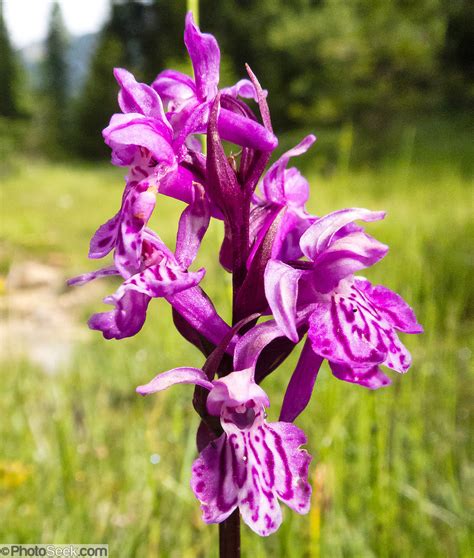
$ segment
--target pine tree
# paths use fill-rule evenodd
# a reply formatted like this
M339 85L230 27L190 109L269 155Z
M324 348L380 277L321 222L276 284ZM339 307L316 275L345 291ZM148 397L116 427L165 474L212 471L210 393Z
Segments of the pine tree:
M68 110L68 72L67 55L68 43L67 32L64 24L60 7L58 3L54 2L51 8L48 32L46 40L46 52L43 66L42 87L42 92L44 96L44 108L43 141L45 145L45 151L52 155L63 149L69 133Z
M80 156L91 159L105 159L109 153L109 149L104 145L101 135L101 130L106 126L112 114L118 110L117 103L117 95L118 87L112 73L113 67L124 66L124 52L123 43L107 28L102 31L97 48L93 56L88 76L80 96L76 101L76 106L74 128L74 147Z
M13 117L18 116L18 109L15 97L16 68L15 57L9 38L3 15L3 5L0 1L0 116L7 117Z

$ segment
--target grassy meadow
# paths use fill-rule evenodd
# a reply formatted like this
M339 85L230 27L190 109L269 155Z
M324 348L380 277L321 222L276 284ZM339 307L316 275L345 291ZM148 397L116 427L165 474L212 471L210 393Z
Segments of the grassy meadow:
M414 307L426 333L419 336L402 336L415 361L405 377L391 373L393 385L374 393L334 379L325 366L320 373L309 408L296 422L307 432L312 461L313 504L308 516L299 516L285 509L283 525L277 534L263 540L243 526L243 557L319 558L472 557L469 535L469 509L474 502L469 424L472 401L472 322L473 316L472 251L468 248L474 234L472 218L472 182L454 158L434 159L431 165L418 164L411 150L379 168L351 170L342 155L338 168L331 175L307 170L313 193L308 209L320 215L341 207L359 206L388 211L385 222L368 225L368 230L391 248L386 258L365 275L399 292ZM135 388L161 371L180 365L201 366L202 356L174 332L169 307L159 300L152 302L144 329L134 339L105 342L97 331L78 341L72 359L53 373L46 373L27 358L8 356L9 347L3 352L0 437L0 541L15 543L109 543L111 557L182 558L217 556L217 528L201 523L199 507L189 487L190 467L196 455L194 435L198 422L191 405L192 387L183 385L144 400L135 394ZM57 266L65 277L96 267L86 259L89 238L97 226L112 215L120 201L123 172L111 168L26 161L2 179L2 218L0 272L5 279L10 266L29 259ZM230 282L215 259L222 232L218 223L211 226L197 263L208 268L203 285L225 317L230 311ZM297 357L295 353L263 385L270 395L269 420L276 420L285 385ZM161 198L152 225L173 246L180 203ZM91 294L86 303L70 308L85 331L88 314L105 308L92 286L84 286ZM116 289L114 280L103 280L103 295ZM1 297L10 297L7 279ZM305 169L311 169L311 159L305 159Z

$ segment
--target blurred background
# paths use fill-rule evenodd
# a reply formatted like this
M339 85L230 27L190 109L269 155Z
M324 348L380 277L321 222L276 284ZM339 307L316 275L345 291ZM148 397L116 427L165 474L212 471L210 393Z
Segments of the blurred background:
M313 188L309 211L319 215L342 207L359 206L389 211L385 223L371 225L369 231L392 248L385 260L366 275L401 293L414 308L427 333L404 340L415 360L405 377L392 375L393 385L375 393L335 380L326 368L321 371L310 407L297 422L307 432L314 492L311 513L303 517L288 512L279 533L264 541L243 528L243 555L255 557L472 557L473 466L469 433L472 426L473 255L473 196L474 4L465 0L291 0L200 0L200 28L216 35L222 49L222 86L245 77L244 64L248 62L267 90L280 153L312 131L319 137L311 152L294 162L305 172ZM100 134L117 106L112 67L123 66L148 83L165 67L191 72L183 41L185 1L9 0L0 3L0 164L1 198L0 261L0 358L3 388L0 398L0 541L15 543L109 543L112 556L217 557L217 528L205 526L189 486L190 466L196 454L194 436L197 419L190 408L191 390L186 386L143 400L133 390L158 372L179 365L201 366L203 359L172 330L170 309L161 301L153 301L145 328L133 339L107 342L85 325L89 313L105 309L100 300L117 287L112 279L74 289L65 288L65 278L96 267L86 259L89 237L119 207L124 170L112 168ZM218 266L215 249L223 235L218 222L209 229L198 264L208 269L203 285L224 317L230 314L230 280ZM162 198L152 224L170 247L174 245L180 202ZM295 353L264 383L273 403L268 415L276 421L283 390L297 358Z

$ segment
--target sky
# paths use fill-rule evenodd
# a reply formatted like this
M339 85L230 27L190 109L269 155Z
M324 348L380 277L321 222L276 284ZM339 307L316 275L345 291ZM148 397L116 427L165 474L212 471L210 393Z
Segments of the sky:
M34 42L40 41L46 37L50 9L52 4L52 0L0 0L3 5L3 10L11 41L16 48L21 48ZM108 0L59 0L66 27L71 35L78 35L97 31L106 18L108 11Z

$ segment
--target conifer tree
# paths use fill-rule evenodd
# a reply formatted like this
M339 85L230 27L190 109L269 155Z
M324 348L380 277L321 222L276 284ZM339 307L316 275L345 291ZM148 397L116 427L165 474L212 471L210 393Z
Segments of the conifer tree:
M42 88L44 95L45 120L44 125L44 138L46 150L51 153L55 152L63 146L68 134L69 127L68 122L68 69L67 58L68 39L59 4L54 2L51 8L48 33L46 40L46 50L43 71Z
M8 36L8 31L5 24L3 13L3 5L0 1L0 116L7 117L14 117L18 115L18 109L15 97L15 88L16 72L15 55Z

